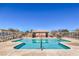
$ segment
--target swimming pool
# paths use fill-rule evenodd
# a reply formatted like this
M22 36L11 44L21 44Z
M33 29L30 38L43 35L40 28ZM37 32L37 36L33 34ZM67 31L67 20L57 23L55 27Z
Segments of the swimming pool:
M51 39L24 39L14 41L16 42L24 42L14 47L16 49L70 49L70 47L64 45L59 42L71 42L68 40L62 40L55 38Z

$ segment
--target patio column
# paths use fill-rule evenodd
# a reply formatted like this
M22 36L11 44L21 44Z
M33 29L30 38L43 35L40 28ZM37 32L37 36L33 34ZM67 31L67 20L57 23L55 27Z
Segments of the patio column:
M46 33L46 37L48 37L48 33Z

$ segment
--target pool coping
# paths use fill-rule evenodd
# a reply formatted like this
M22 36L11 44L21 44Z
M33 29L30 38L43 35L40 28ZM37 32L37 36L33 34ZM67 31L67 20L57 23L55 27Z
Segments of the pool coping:
M70 49L42 49L45 50L68 50L73 49L73 47L67 44L71 42L60 42L60 44L70 47ZM25 50L23 51L28 50L42 50L40 49L14 49L16 50L20 50L18 51L23 50L21 51ZM12 47L14 47L18 45L24 43L22 42L18 42L20 43L14 42L17 43L15 46ZM31 39L35 39L37 38L33 38ZM18 40L20 39L16 39L14 40ZM27 38L30 39L32 38ZM27 39L26 37L25 39ZM51 37L50 39L52 39ZM47 39L48 39L48 38L47 37ZM53 37L53 39L54 39L54 38Z

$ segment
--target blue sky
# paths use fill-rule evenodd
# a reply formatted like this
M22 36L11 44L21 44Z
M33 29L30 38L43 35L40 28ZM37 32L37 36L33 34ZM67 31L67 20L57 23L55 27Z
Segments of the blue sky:
M55 4L51 3L53 4L39 4L41 3L37 4L17 4L19 3L15 4L17 3L13 4L8 4L9 3L5 4L0 4L0 29L8 29L10 28L19 29L23 31L30 30L30 29L39 30L51 30L64 29L73 30L77 28L79 28L79 4L63 4L65 3L61 4L62 3L58 4L54 3Z

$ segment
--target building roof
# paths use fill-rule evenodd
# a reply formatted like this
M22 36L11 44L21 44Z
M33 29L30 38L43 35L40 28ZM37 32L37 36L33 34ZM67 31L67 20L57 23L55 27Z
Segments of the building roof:
M46 30L34 30L31 32L49 32Z
M15 30L12 30L0 29L0 32L19 32Z

